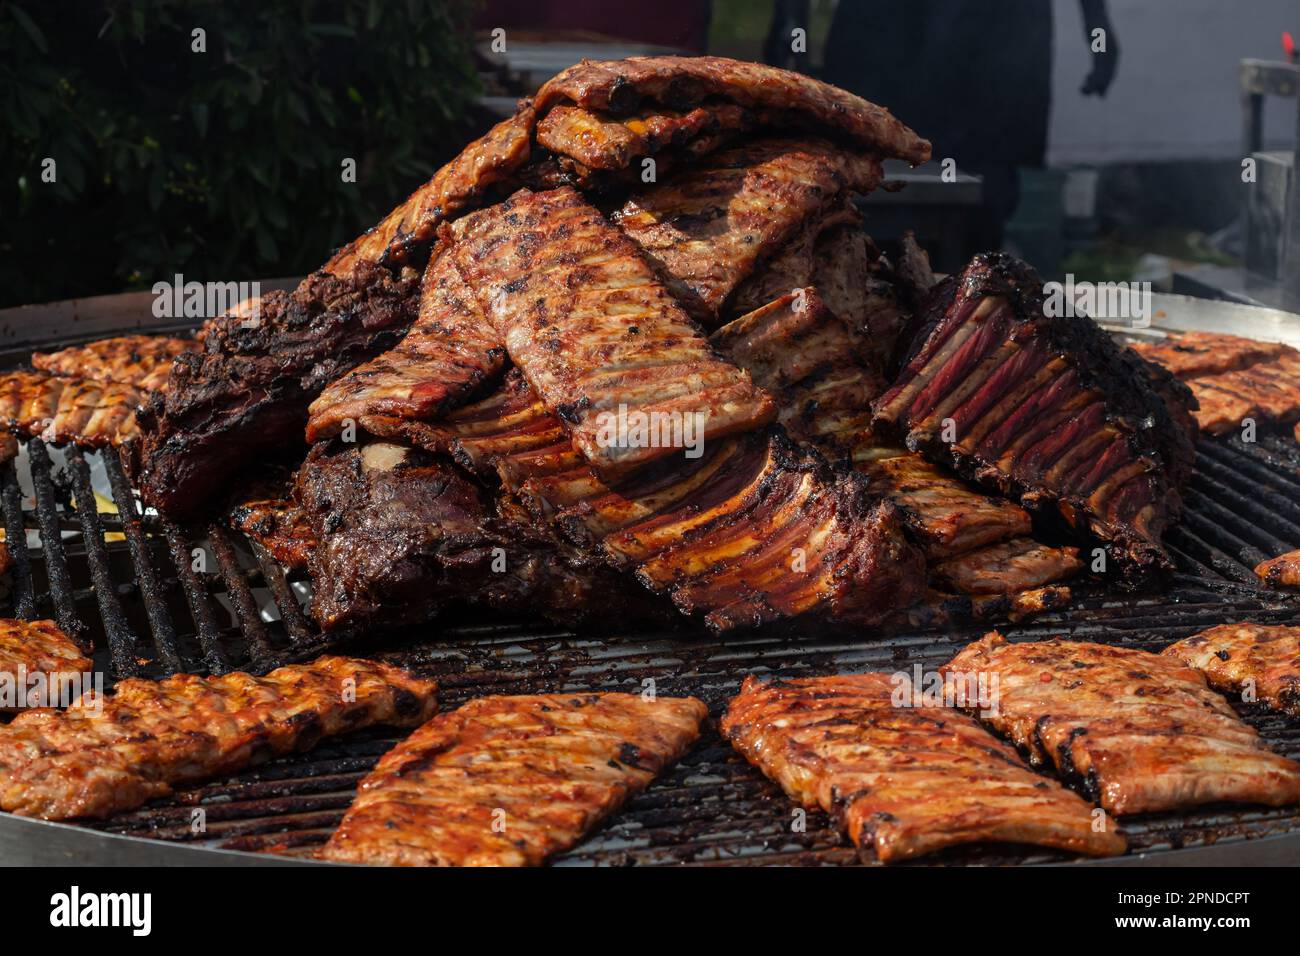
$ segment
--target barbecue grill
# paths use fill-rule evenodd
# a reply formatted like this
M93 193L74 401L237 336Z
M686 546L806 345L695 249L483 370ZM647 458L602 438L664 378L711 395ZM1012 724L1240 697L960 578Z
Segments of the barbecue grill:
M141 510L115 455L54 448L34 439L0 473L0 510L15 562L7 615L50 618L92 644L108 685L122 676L269 668L334 648L374 655L438 679L445 709L483 694L642 689L649 680L662 695L698 695L718 715L747 673L800 675L852 670L934 668L989 627L980 623L867 637L791 628L717 638L685 623L677 630L582 633L478 616L447 619L388 635L321 634L305 613L306 583L290 579L262 549L223 526L181 527ZM1300 598L1261 589L1251 569L1259 560L1300 547L1300 448L1290 438L1261 433L1257 441L1201 439L1184 519L1166 538L1179 567L1165 593L1126 595L1081 585L1070 607L1002 628L1013 639L1056 635L1155 650L1213 624L1231 622L1300 623ZM46 823L0 814L0 859L13 864L305 864L343 816L360 779L398 737L375 729L324 741L309 753L280 758L235 776L193 787L106 821L83 824ZM791 801L709 729L691 753L555 865L770 864L852 864L860 858L823 814L808 813L805 830L796 830ZM1254 864L1300 862L1300 808L1209 807L1124 819L1132 853L1113 864ZM135 330L170 331L177 327L150 317L148 294L0 311L0 368L24 363L32 351ZM1155 322L1163 328L1225 331L1300 345L1300 317L1251 307L1156 295ZM952 850L920 861L933 864L1041 864L1073 860L1048 851L988 846ZM1238 710L1276 751L1300 759L1300 719L1239 703Z

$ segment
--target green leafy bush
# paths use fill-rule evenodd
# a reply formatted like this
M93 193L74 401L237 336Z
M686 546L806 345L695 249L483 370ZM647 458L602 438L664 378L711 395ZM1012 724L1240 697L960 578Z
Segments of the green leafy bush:
M465 133L463 118L479 89L470 54L469 0L21 0L0 2L0 157L6 177L0 187L0 306L145 287L181 272L189 279L226 281L303 273L320 265L331 251L377 221L459 147ZM355 183L344 182L344 160L356 162ZM42 181L45 160L54 159L55 182ZM194 31L202 29L206 52L197 52Z

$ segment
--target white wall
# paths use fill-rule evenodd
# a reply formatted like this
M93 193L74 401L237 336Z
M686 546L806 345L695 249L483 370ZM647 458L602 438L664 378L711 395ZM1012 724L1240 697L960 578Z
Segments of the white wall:
M1049 165L1176 159L1220 159L1240 157L1241 112L1237 74L1241 58L1282 59L1280 33L1288 29L1300 44L1300 0L1107 0L1121 53L1116 77L1104 99L1080 96L1079 90L1090 67L1078 0L1055 0L1055 46L1052 111L1049 129L1048 159ZM1297 102L1270 98L1265 114L1266 147L1279 148L1294 142Z

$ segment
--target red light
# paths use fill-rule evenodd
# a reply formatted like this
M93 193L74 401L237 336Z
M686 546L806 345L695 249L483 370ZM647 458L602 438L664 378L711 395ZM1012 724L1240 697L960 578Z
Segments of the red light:
M1295 42L1290 32L1284 31L1281 38L1284 52L1288 59L1294 59L1296 50Z

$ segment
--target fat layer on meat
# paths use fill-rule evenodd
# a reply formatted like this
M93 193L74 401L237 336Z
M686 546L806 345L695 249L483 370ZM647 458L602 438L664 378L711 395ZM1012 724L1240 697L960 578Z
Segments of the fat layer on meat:
M415 866L537 866L549 856L570 847L682 755L697 738L707 709L699 700L609 693L483 697L430 721L385 755L360 785L358 796L320 856L338 862Z
M1262 701L1272 708L1300 716L1300 627L1276 626L1242 623L1216 626L1172 645L1162 652L1201 672L1212 686L1226 692L1242 693L1252 700Z
M883 862L907 859L958 844L987 841L1026 843L1100 856L1123 853L1125 842L1110 819L1095 820L1091 809L1081 798L1030 770L1015 752L958 710L911 703L909 693L890 673L865 674L762 682L749 676L721 722L722 732L743 755L806 807L819 806L836 817L857 846L870 850Z
M21 815L56 820L83 817L106 817L171 792L174 786L232 772L275 755L308 749L323 737L375 724L415 726L427 720L436 709L435 684L388 665L359 659L326 656L309 663L284 666L261 678L237 671L208 679L182 673L159 681L130 679L119 682L110 697L87 695L65 711L27 711L0 728L0 808Z
M1219 802L1255 803L1279 806L1300 802L1300 764L1270 752L1252 727L1241 721L1226 700L1207 686L1204 676L1173 657L1129 648L1060 640L1011 644L995 632L966 647L942 670L950 681L978 676L997 688L994 706L981 712L982 719L1028 753L1033 763L1052 765L1063 777L1079 784L1109 812L1119 815L1170 810Z

